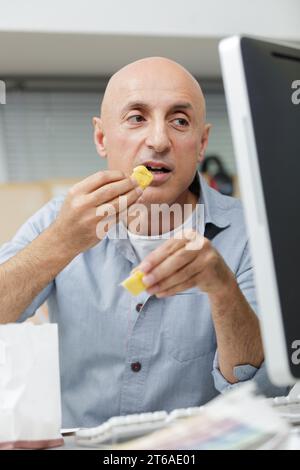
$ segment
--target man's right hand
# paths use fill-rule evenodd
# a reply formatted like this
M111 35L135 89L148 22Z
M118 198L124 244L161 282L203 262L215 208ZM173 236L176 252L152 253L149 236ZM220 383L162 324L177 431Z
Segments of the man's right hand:
M105 210L101 211L101 207L106 208L108 203L113 205L117 214L119 211L119 196L127 196L127 208L135 203L143 191L138 186L136 181L126 176L123 172L106 170L94 174L88 177L71 187L68 193L57 218L52 227L58 235L61 240L66 244L68 251L74 252L74 256L90 248L100 241L96 234L97 226L103 217ZM102 212L103 215L96 215Z
M136 183L119 171L103 171L90 176L73 186L70 190L54 223L45 230L30 243L9 260L0 265L0 296L1 300L0 317L0 323L10 323L16 321L37 295L80 253L95 245L99 240L96 233L97 224L101 221L101 216L97 214L101 208L109 203L113 204L117 213L119 205L119 195L127 196L127 205L129 206L135 203L141 193Z

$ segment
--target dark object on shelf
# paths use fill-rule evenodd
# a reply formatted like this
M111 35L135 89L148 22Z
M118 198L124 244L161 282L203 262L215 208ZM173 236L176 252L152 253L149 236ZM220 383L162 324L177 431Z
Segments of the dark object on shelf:
M225 195L232 196L234 190L233 185L233 180L232 176L227 173L221 161L220 157L213 155L205 158L204 162L202 164L201 171L204 175L208 181L209 185L221 193Z

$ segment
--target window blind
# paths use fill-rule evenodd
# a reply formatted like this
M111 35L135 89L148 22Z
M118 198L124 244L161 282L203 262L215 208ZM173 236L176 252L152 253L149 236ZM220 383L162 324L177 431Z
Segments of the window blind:
M0 107L0 134L4 140L1 148L5 155L7 177L9 181L31 181L52 178L81 178L106 167L106 161L97 155L93 141L93 134L92 117L99 114L99 107L103 94L95 91L88 91L44 90L32 91L24 89L7 91L6 104ZM207 121L212 123L212 127L207 154L218 154L223 159L225 166L230 172L235 173L235 165L231 138L227 115L224 95L219 92L207 92L206 96L207 104Z

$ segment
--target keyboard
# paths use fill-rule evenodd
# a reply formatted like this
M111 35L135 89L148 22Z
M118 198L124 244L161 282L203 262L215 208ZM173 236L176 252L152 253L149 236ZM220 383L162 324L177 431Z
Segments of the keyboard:
M81 428L76 431L75 438L76 443L81 446L98 447L117 444L118 443L141 437L157 430L171 426L182 419L192 416L198 415L203 412L204 406L196 407L176 409L169 413L165 411L161 411L121 416L113 417L102 424L98 426L90 428ZM294 425L300 424L300 397L294 398L288 396L286 397L279 397L266 399L279 414L290 423Z
M96 446L108 444L111 445L139 437L143 436L157 430L171 425L181 419L200 414L204 407L190 407L192 408L176 409L169 413L165 411L161 411L113 417L97 427L89 428L83 428L78 430L75 435L75 440L78 445L89 446Z
M280 397L277 397L273 399L270 399L272 405L280 415L281 417L285 419L290 423L295 425L300 423L300 398L292 398L288 396L284 396Z

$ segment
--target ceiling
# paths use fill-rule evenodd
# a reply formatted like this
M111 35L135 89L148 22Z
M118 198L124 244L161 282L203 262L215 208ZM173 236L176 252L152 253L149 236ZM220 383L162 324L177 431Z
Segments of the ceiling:
M0 32L0 62L1 78L5 76L25 75L32 76L81 76L85 77L100 76L109 76L125 64L140 58L148 56L165 56L177 61L187 68L196 76L206 78L220 78L220 70L217 45L219 40L215 38L153 37L139 36L83 34L41 33Z

